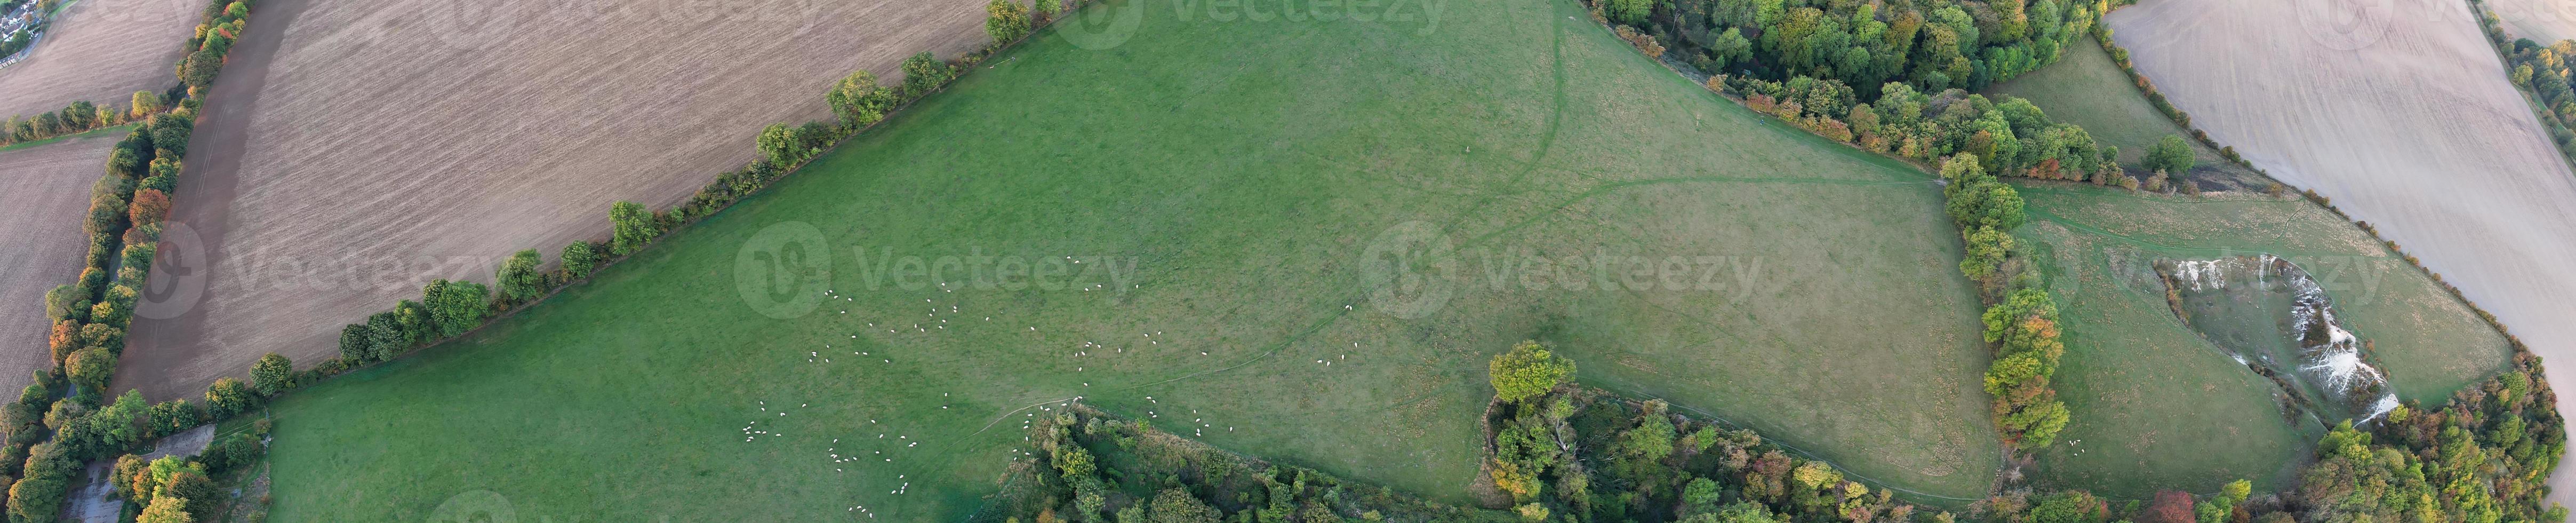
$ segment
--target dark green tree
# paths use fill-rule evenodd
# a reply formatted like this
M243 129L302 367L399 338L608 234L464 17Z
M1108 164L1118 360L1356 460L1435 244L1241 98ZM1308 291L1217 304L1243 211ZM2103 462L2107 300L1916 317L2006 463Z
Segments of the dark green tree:
M544 293L547 289L547 275L538 269L542 262L541 255L536 250L523 250L513 254L502 262L497 273L497 279L504 297L513 302L519 302L532 299Z
M274 396L292 387L293 369L289 359L276 353L272 352L263 356L254 363L252 370L253 388L262 396Z
M627 256L639 251L661 233L657 218L641 204L629 201L620 201L613 204L610 212L613 228L611 247L611 254L618 256Z

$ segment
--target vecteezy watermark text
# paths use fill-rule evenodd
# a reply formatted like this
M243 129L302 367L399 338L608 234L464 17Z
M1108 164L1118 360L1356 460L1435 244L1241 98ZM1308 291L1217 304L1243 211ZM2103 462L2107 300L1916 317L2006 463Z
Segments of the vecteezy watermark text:
M1402 319L1420 319L1436 312L1462 291L1480 288L1487 291L1556 292L1681 292L1708 293L1739 301L1750 298L1767 280L1762 257L1730 254L1643 253L1603 246L1591 248L1513 246L1458 248L1440 226L1414 220L1384 230L1364 249L1360 263L1363 284L1370 288L1369 301L1380 311Z
M1122 290L1132 288L1139 260L1132 257L1101 255L1028 256L987 254L983 247L970 247L965 255L901 255L892 247L879 248L872 255L866 247L856 247L853 253L861 287L867 290L893 289L918 290L934 288L1020 291L1033 289L1048 291L1096 289L1101 290Z

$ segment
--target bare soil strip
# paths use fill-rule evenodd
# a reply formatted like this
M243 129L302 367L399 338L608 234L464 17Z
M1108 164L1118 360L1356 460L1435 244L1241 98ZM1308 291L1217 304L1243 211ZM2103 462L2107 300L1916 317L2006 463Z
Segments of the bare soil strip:
M550 258L571 240L605 236L607 205L622 198L661 207L684 199L718 173L753 159L755 135L765 124L826 118L823 90L849 72L863 67L891 77L902 58L928 49L950 58L984 43L982 3L969 0L914 2L765 1L519 2L492 0L268 0L218 82L186 160L189 168L153 281L155 305L141 310L117 382L157 398L192 397L218 376L243 374L257 356L274 350L306 365L335 354L339 327L411 297L432 278L490 280L495 263L515 250L537 248Z
M2209 133L2285 182L2319 192L2355 218L2369 222L2506 324L2536 353L2553 361L2576 361L2576 321L2569 321L2568 296L2576 296L2576 251L2576 181L2515 89L2463 3L2456 0L2395 0L2386 3L2240 2L2228 0L2150 0L2107 16L2118 41L2133 52L2133 62ZM2548 366L2553 383L2576 383L2576 363ZM2576 505L2565 473L2553 478L2554 500Z
M159 91L178 84L173 68L185 55L184 43L191 36L205 2L201 0L79 0L56 21L47 35L24 61L0 70L0 117L23 116L58 110L75 101L85 100L102 105L126 106L132 93L139 90Z

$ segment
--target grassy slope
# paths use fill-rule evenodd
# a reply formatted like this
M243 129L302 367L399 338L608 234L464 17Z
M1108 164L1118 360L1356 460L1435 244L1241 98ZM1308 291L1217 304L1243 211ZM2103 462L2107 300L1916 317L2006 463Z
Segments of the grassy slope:
M2168 136L2183 136L2193 149L2197 158L2195 172L2205 177L2215 170L2230 178L2243 179L2259 176L2242 167L2223 160L2216 150L2189 138L2189 131L2173 123L2142 96L2124 71L2120 70L2103 48L2088 39L2072 45L2058 63L1992 87L1989 92L2026 98L2060 121L2080 125L2100 143L2120 147L2119 158L2124 164L2134 166L2156 142Z
M2315 274L2358 334L2375 342L2376 355L2405 399L2437 403L2456 390L2503 369L2509 353L2503 339L2421 273L2375 244L2361 231L2308 202L2234 194L2205 199L2141 195L2100 187L2053 184L2023 188L2037 219L2024 233L2039 242L2067 311L2070 353L2059 375L2060 389L2077 415L2062 443L2042 456L2041 480L2119 496L2141 496L2166 487L2206 493L2225 481L2243 476L2278 486L2311 445L2317 426L2293 427L2279 415L2268 383L2235 363L2172 316L2148 264L2158 258L2195 259L2263 253L2285 256Z
M2061 392L2077 414L2060 445L2041 458L2040 479L2118 496L2143 496L2167 487L2206 493L2227 480L2244 477L2278 486L2304 457L2318 426L2293 427L2282 419L2269 383L2234 362L2172 315L2147 264L2158 258L2198 258L2265 253L2287 256L2319 277L2358 333L2375 341L2376 354L2406 399L2434 402L2505 367L2508 351L2502 339L2425 276L2375 244L2356 227L2307 202L2255 197L2240 193L2209 200L2141 195L2090 186L2051 184L2024 187L2037 222L2022 232L2044 250L2067 314L2070 353L2058 378ZM2030 99L2055 118L2085 127L2099 141L2121 147L2123 161L2135 161L2157 139L2186 132L2153 108L2099 45L2076 45L2060 63L1995 87L1992 91ZM2203 177L2215 168L2240 177L2253 177L2195 142Z
M1987 491L1998 457L1973 376L1984 367L1971 292L1955 272L1958 249L1923 173L1770 123L1654 66L1565 5L1448 4L1438 24L1223 20L1153 2L1135 39L1108 50L1082 50L1052 32L780 185L527 312L449 346L300 392L277 406L276 517L282 520L414 521L454 495L488 489L511 500L520 518L813 520L861 503L898 518L942 519L968 511L1012 455L1019 409L1079 394L1108 410L1173 426L1203 417L1210 443L1458 502L1474 472L1485 357L1519 338L1554 339L1584 364L1584 379L1743 421L1867 476L1938 496L1975 497ZM867 288L861 267L889 247L899 256L990 255L1132 261L1139 267L1123 291ZM1380 232L1414 219L1441 225L1461 250L1448 274L1471 279L1429 317L1407 321L1376 311L1360 260ZM755 313L736 279L768 274L747 239L769 226L809 223L829 239L832 285L852 297L787 321ZM1584 278L1489 276L1530 256L1728 257L1721 289L1568 288ZM751 421L780 434L745 443L741 430ZM872 461L832 465L827 448Z

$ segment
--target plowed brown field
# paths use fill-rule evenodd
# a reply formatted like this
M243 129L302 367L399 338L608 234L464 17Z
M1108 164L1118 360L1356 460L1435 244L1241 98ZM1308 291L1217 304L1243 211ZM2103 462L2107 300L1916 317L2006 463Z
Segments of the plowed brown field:
M205 2L200 0L80 0L57 19L48 35L25 60L0 70L0 118L31 115L60 109L72 102L82 100L125 107L135 90L159 91L178 84L173 69L185 53L183 44L192 34Z
M2318 191L2357 219L2368 221L2513 329L2531 349L2548 360L2548 379L2562 389L2576 385L2576 326L2567 297L2576 293L2576 206L2576 182L2528 106L2505 78L2505 71L2461 1L2452 0L2377 0L2369 2L2242 2L2234 0L2149 0L2106 17L2120 43L2132 50L2134 63L2205 130L2287 183ZM2565 467L2552 482L2558 501L2572 505Z
M185 162L189 165L161 263L155 265L156 306L142 308L117 380L157 398L194 396L219 375L241 375L260 354L277 351L304 365L335 354L339 327L411 297L433 277L490 281L494 263L515 250L535 248L553 255L571 240L605 236L607 205L622 198L660 206L684 199L716 174L753 159L755 134L767 123L825 118L825 87L851 71L866 68L890 76L902 58L927 49L949 58L986 42L978 1L684 0L537 2L429 0L273 0L264 2L218 83Z
M30 383L31 371L52 366L43 298L48 290L78 278L89 243L82 229L93 183L102 175L106 156L123 133L109 133L0 152L0 245L9 246L0 250L0 390L16 391Z

